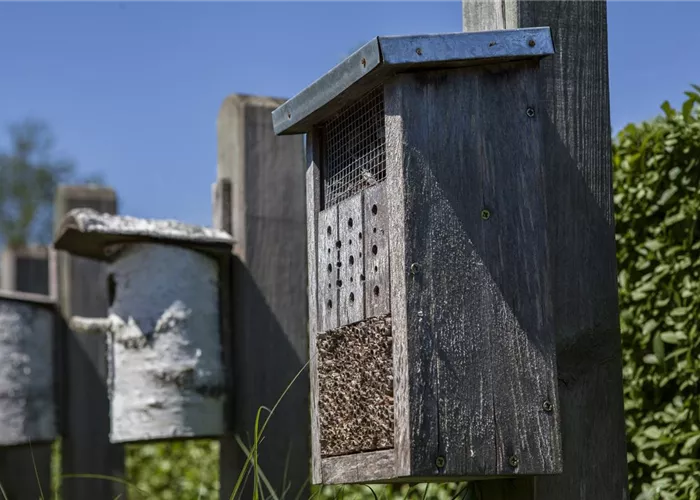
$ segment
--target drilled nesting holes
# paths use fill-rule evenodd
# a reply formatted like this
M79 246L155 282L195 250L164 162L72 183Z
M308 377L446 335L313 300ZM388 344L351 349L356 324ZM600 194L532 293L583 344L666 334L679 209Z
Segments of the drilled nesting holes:
M386 314L390 313L390 284L388 234L388 214L385 184L380 184L365 190L363 204L365 228L365 238L364 242L365 256L365 313L368 317Z
M317 274L318 284L318 322L320 331L325 331L338 326L338 283L340 279L337 265L339 258L338 212L336 206L328 210L319 213L318 222Z
M339 271L339 301L339 325L350 324L364 319L364 288L361 278L363 272L362 241L359 237L363 224L362 192L343 201L338 204L338 230L342 244L339 250L339 259L338 263Z

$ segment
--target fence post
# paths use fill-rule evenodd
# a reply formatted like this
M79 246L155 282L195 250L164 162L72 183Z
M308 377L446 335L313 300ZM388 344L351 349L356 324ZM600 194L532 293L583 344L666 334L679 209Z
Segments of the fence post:
M40 498L41 494L46 498L52 498L51 485L51 468L52 448L51 444L33 444L29 446L0 448L0 483L9 499L29 499ZM49 280L48 247L33 246L14 249L7 249L2 253L0 273L0 289L49 295Z
M60 396L62 437L61 454L62 474L96 474L124 478L124 454L122 446L109 444L109 404L106 383L106 349L104 336L75 334L66 328L63 332L61 346L62 371ZM107 316L108 303L105 264L85 258L71 256L65 252L57 252L58 284L58 295L63 317L67 319L74 315L93 317ZM116 213L117 203L115 192L108 188L92 186L59 186L55 201L55 228L66 213L75 208L92 208L100 212ZM125 498L125 489L123 485L112 481L82 478L67 478L62 481L61 491L62 498L71 499L112 500L116 497Z
M540 87L543 91L542 102L533 104L536 112L544 114L547 222L552 299L554 308L564 459L564 474L533 479L486 481L477 485L484 500L516 499L559 500L620 500L628 497L620 338L618 312L612 188L606 7L606 2L534 1L500 0L463 0L463 27L466 32L541 26L551 27L556 54L541 61Z
M236 242L232 262L232 296L230 304L232 335L224 346L233 394L229 435L221 440L220 474L221 498L228 498L246 457L235 440L236 435L249 447L252 439L256 414L261 405L271 408L308 359L306 267L306 230L303 141L301 137L276 137L273 132L271 113L283 100L233 94L224 101L218 117L218 154L217 181L220 207L226 204L224 181L229 179L231 186L230 229ZM287 393L265 431L265 438L259 449L259 465L280 498L293 498L302 490L300 498L307 498L310 467L308 371L305 371ZM214 220L226 225L228 219L220 213L215 213Z

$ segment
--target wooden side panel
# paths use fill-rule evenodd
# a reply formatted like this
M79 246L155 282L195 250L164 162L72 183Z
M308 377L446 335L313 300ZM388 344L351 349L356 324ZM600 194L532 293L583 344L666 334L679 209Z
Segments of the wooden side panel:
M364 288L362 284L363 262L362 241L359 236L362 231L363 223L362 192L343 201L338 204L338 240L340 244L338 250L339 259L335 264L338 270L338 280L336 284L338 290L339 326L357 322L365 319L364 296Z
M548 286L548 255L545 225L544 181L541 157L541 124L526 112L538 99L535 67L522 65L501 70L481 69L443 71L400 76L397 80L402 108L406 213L406 267L417 264L419 271L407 277L408 357L411 407L412 475L471 476L556 473L562 469L557 411L542 410L545 400L557 408L555 349Z
M365 226L363 235L365 262L365 308L367 317L376 317L390 313L391 292L389 270L389 206L386 198L387 188L387 183L385 182L371 187L364 191L364 214Z
M309 311L308 332L309 338L310 378L311 430L311 449L312 455L311 480L312 484L318 484L322 482L319 420L319 403L318 358L316 336L317 338L319 320L318 311L317 245L318 239L318 215L320 208L320 143L318 133L312 132L306 136L306 160L307 164L306 177L307 250L308 254L308 297Z
M498 495L494 482L484 482L482 496L494 500L536 497L540 500L616 500L627 497L627 472L617 292L613 213L607 36L607 2L590 2L497 0L489 2L463 0L463 26L465 31L475 31L540 26L551 26L556 53L542 60L539 75L540 87L543 91L535 110L544 124L544 159L552 285L551 294L555 316L560 406L565 464L563 474L522 481Z
M223 101L218 119L218 154L217 179L231 179L233 235L236 241L232 263L232 295L231 302L233 338L228 355L232 359L234 412L230 426L234 431L220 441L220 497L228 499L246 458L236 441L236 436L249 446L260 406L271 407L295 379L265 430L265 438L259 445L259 465L276 492L286 491L288 496L307 497L310 459L309 438L309 382L306 364L308 360L307 243L303 137L297 136L276 137L272 128L271 112L282 102L268 97L233 95ZM252 481L248 480L240 496L248 499L252 494Z
M340 250L337 245L340 241L338 231L338 206L336 205L319 213L318 218L317 270L318 274L318 331L323 332L336 328L339 324L338 289L337 282L339 278L339 269L337 265L340 260Z

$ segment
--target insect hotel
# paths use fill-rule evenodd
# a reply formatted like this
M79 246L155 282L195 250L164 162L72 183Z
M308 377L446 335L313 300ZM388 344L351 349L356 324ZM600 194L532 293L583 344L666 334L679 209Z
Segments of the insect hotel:
M555 51L548 27L504 31L375 38L272 113L276 134L307 134L307 199L313 474L313 483L428 481L501 476L554 474L562 472L554 333L547 277L548 257L546 221L544 154L538 62Z
M219 436L224 431L224 372L220 340L219 283L220 258L230 255L233 242L229 234L222 231L165 220L151 220L97 213L90 209L75 209L66 215L56 236L55 248L79 256L108 261L107 284L110 304L108 318L70 318L70 328L76 332L106 334L108 349L108 384L111 408L111 425L110 440L114 443Z
M54 399L53 351L55 323L55 302L47 296L28 293L0 291L0 446L27 445L53 441L56 436L56 409Z

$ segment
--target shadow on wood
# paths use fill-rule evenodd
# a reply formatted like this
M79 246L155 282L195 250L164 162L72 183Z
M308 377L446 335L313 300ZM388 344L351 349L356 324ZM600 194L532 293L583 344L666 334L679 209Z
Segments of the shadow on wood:
M287 336L276 315L247 268L236 256L232 260L233 293L232 302L235 306L232 319L234 336L224 355L228 361L229 380L234 381L236 390L229 410L233 415L228 424L249 448L253 441L256 414L261 406L271 409L306 362L294 346L294 341ZM297 480L283 484L271 478L288 478L288 481L309 476L308 451L308 434L290 434L288 429L308 428L308 415L295 410L301 405L308 407L308 373L304 372L291 387L271 418L259 448L259 462L261 470L273 482L272 486L280 498L294 498L305 485ZM233 469L220 479L222 493L230 494L236 481L236 474L241 470L246 458L232 436L226 436L227 446L222 446L222 461L233 465ZM248 477L247 488L241 498L249 498L252 485L252 476ZM261 425L270 413L261 411ZM299 422L298 417L306 417ZM304 284L303 277L299 283Z

